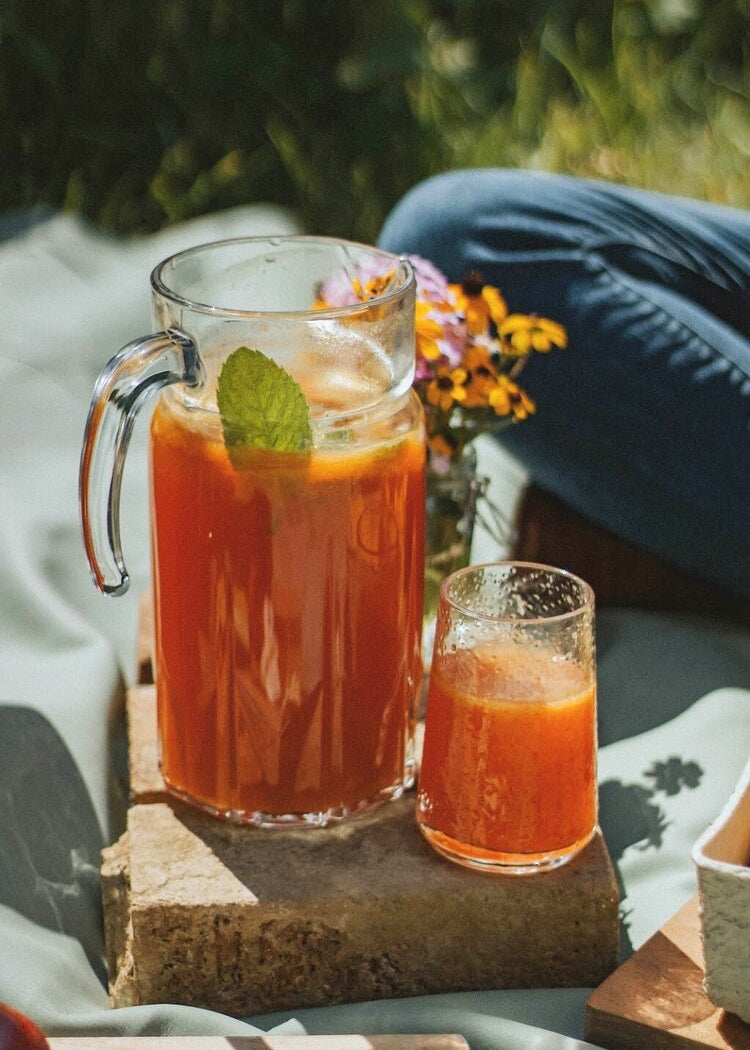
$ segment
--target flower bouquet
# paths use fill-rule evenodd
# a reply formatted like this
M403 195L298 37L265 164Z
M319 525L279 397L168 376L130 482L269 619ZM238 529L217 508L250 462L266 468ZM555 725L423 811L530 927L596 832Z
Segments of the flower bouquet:
M500 289L485 283L478 272L469 273L460 284L451 283L430 261L415 255L407 255L416 275L416 364L414 386L425 410L428 447L425 568L425 655L431 651L433 623L440 584L449 573L468 564L474 525L481 500L490 508L490 515L479 519L501 543L503 515L486 497L487 478L477 477L474 440L483 433L494 432L527 419L535 412L535 403L517 381L531 355L567 347L567 330L558 322L538 315L510 312ZM321 305L354 303L374 298L386 287L393 274L362 274L355 281L349 276L328 284L322 292Z
M558 322L532 314L510 313L499 288L485 284L477 272L470 273L460 284L450 284L441 272L427 260L410 256L417 278L415 388L425 408L431 471L445 474L477 436L526 419L535 411L535 404L516 380L533 352L544 353L567 346L567 331Z

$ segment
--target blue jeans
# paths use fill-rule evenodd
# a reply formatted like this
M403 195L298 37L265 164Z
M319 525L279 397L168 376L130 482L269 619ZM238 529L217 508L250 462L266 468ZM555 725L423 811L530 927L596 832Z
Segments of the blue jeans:
M408 193L387 219L379 242L385 249L428 257L455 282L472 268L502 290L512 311L535 312L562 322L569 331L569 348L530 360L522 381L538 406L535 417L497 437L527 469L534 482L592 520L694 574L750 598L750 212L597 182L541 173L484 169L454 172L431 178Z

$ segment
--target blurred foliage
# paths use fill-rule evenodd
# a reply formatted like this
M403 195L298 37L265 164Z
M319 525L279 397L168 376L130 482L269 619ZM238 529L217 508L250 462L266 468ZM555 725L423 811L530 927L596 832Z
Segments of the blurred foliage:
M750 0L377 0L119 0L4 0L0 15L0 208L44 202L82 213L102 228L120 232L147 231L193 215L241 203L271 201L293 207L309 230L373 240L390 207L410 186L433 172L463 166L525 166L594 176L750 207L750 181L746 176L750 143Z

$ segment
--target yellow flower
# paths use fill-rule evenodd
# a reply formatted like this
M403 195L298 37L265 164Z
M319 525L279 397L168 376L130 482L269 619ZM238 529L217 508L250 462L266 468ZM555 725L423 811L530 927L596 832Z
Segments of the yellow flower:
M444 433L437 433L430 436L428 440L429 448L433 455L446 459L450 459L456 451L457 446L457 442L449 440L449 436Z
M436 340L442 337L443 331L441 324L428 315L431 313L431 304L418 300L416 304L416 315L415 322L417 355L429 360L437 360L442 354Z
M466 389L465 384L468 378L465 370L461 368L450 369L444 366L439 366L436 375L427 386L426 395L428 403L446 412L450 410L454 403L462 403L466 397Z
M466 396L463 403L466 408L485 408L491 404L490 395L497 385L498 375L490 363L477 363L468 372L468 378L466 384Z
M522 421L535 412L536 405L533 401L520 386L503 374L497 376L497 384L489 395L489 402L498 416L513 416L514 420Z
M453 293L456 311L465 316L468 333L472 336L480 335L487 332L491 320L498 326L508 314L507 305L500 291L495 287L483 284L481 277L473 271L459 285L449 285L449 291Z
M392 281L395 272L393 269L382 275L371 277L363 287L356 278L353 283L357 292L358 298L366 300L380 296Z
M510 348L510 352L522 357L532 351L548 353L554 345L563 350L567 345L567 334L565 328L557 322L542 317L519 314L510 314L498 327L499 334Z
M480 368L492 368L492 352L487 346L480 343L476 343L468 346L463 358L463 363L467 369L472 370Z

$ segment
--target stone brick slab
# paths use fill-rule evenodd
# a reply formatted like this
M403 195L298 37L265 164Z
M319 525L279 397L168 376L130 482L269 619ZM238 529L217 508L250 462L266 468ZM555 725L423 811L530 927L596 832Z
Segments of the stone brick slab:
M451 864L433 852L415 828L412 797L406 797L357 820L327 829L270 831L226 825L176 802L145 803L130 808L127 834L104 854L103 877L112 1003L116 1006L167 1001L205 1007L240 1015L372 999L485 988L596 985L614 969L618 942L618 897L610 861L600 835L569 865L546 874L523 878L477 874Z
M138 803L169 800L169 796L159 768L157 732L156 687L152 683L135 686L128 690L126 704L128 740L130 795L132 803Z

